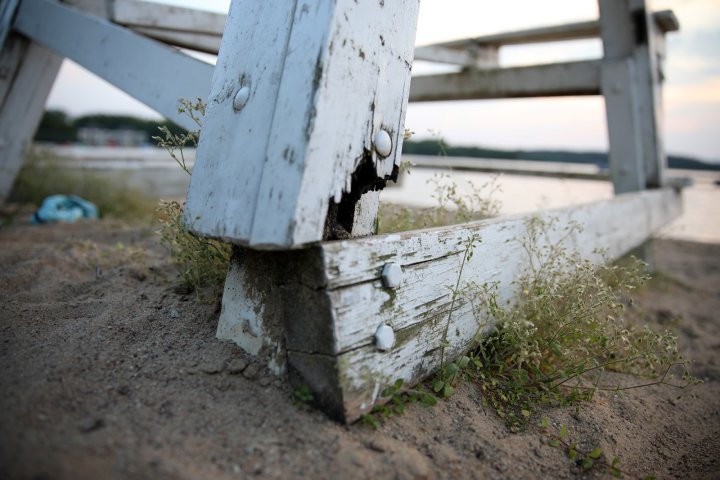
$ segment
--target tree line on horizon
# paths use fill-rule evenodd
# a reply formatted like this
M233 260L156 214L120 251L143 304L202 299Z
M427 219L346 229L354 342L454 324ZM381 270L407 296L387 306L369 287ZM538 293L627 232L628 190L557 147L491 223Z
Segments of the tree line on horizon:
M73 118L63 111L59 110L47 110L43 116L36 132L34 140L40 142L66 144L78 142L78 132L81 128L90 127L112 130L127 129L141 131L146 134L146 142L154 144L152 137L160 134L158 129L163 126L167 127L173 134L186 133L185 129L166 119L161 120L153 119L144 119L128 115L118 115L96 114L85 115Z
M147 143L154 143L152 136L158 135L158 127L165 126L174 134L187 133L183 128L168 120L144 119L127 115L92 114L73 118L60 110L46 110L35 136L35 141L66 144L78 142L78 129L85 127L92 127L108 129L127 129L143 131L147 136ZM454 146L447 144L441 137L432 139L406 140L403 145L403 153L419 155L524 160L594 164L604 168L608 168L608 154L603 152L581 152L562 150L517 150L499 149L476 146ZM705 170L720 170L720 163L716 164L705 162L688 156L668 155L668 163L670 168Z

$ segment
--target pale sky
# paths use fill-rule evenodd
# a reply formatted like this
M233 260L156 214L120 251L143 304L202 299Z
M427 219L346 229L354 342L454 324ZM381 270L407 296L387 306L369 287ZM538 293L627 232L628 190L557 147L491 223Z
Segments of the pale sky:
M512 148L545 148L577 150L607 150L607 138L603 99L599 97L579 97L441 102L410 104L405 127L416 132L416 138L429 137L431 132L437 132L451 144ZM665 103L665 138L667 151L720 162L720 0L654 0L653 10L673 9L680 22L681 30L668 35L668 62L666 66ZM491 33L594 19L598 16L596 0L421 0L416 44L420 45ZM50 95L47 107L63 109L72 115L92 113L125 113L146 117L158 117L157 113L71 62L66 60ZM501 64L505 66L599 58L603 54L599 39L528 46L504 47L501 51ZM222 12L227 10L230 0L161 0L165 2L197 7ZM413 73L431 73L434 67L417 62Z

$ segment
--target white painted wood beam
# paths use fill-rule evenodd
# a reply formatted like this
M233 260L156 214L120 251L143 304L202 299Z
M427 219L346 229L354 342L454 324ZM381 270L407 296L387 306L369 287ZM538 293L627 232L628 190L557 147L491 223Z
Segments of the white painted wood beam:
M466 49L470 44L500 46L574 40L601 37L601 28L599 19L590 21L580 22L547 27L541 27L517 31L492 34L438 43L430 46L444 47L454 49ZM655 22L663 33L679 30L679 24L677 18L671 10L663 10L652 14Z
M426 61L430 62L447 64L473 68L478 68L482 69L499 67L499 53L497 47L483 47L475 45L471 45L464 49L455 49L444 47L431 45L423 47L416 47L415 50L414 60Z
M418 0L383 2L355 2L351 0L331 0L270 3L235 0L232 4L212 86L207 113L187 202L188 218L195 232L258 249L287 249L322 240L330 205L354 205L356 197L395 174L404 133L404 116L409 87Z
M23 0L18 9L14 28L28 37L62 55L68 57L185 128L197 129L193 121L178 113L178 98L208 98L213 66L193 58L175 49L156 42L100 18L50 0Z
M545 27L541 27L510 32L506 32L462 39L439 43L435 45L449 48L466 48L467 44L489 45L500 46L561 41L599 37L599 26L597 20L588 21Z
M44 111L45 103L62 62L62 57L56 55L50 50L19 35L12 33L7 38L4 46L0 51L0 71L5 72L0 78L0 206L7 199Z
M0 6L0 49L2 49L5 43L5 41L11 30L12 26L12 22L19 0L5 0Z
M220 46L222 37L210 34L190 32L185 32L149 27L128 27L133 31L144 36L157 40L166 44L198 51L211 54L217 54Z
M600 61L582 61L532 66L470 71L448 74L417 76L412 79L409 98L411 102L533 97L573 95L596 95L600 93Z

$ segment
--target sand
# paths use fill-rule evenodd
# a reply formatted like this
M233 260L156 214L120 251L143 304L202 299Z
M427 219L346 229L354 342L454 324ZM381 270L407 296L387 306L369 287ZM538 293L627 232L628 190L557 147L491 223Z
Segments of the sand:
M461 384L456 394L432 408L414 406L383 424L377 431L358 424L346 426L331 421L320 411L293 403L292 390L231 345L214 339L219 303L202 303L177 287L178 277L151 227L127 225L105 220L67 225L33 226L16 222L0 232L0 478L65 479L344 478L606 478L607 474L599 470L583 471L558 450L550 447L537 426L513 435L492 411L482 411L480 391L472 384ZM705 381L678 400L676 390L657 386L630 391L623 396L603 392L591 403L544 412L554 425L566 424L571 439L585 449L601 446L606 457L620 457L622 469L640 477L651 473L659 478L719 478L720 470L720 245L657 239L655 246L659 276L640 292L638 306L633 312L653 324L676 328L684 351L694 362L691 371ZM616 374L618 381L635 381Z

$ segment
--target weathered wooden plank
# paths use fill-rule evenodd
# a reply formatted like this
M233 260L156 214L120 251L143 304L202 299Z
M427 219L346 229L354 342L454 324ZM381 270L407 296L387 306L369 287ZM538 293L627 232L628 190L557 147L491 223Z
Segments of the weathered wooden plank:
M662 47L664 31L650 13L650 2L645 0L599 0L602 36L606 63L602 88L606 101L609 130L609 154L611 167L618 176L613 178L617 192L632 191L640 184L642 188L654 188L662 185L666 161L662 136L661 76L657 48ZM677 21L664 19L665 27L677 27ZM638 172L638 166L629 163L638 163L642 178L640 182L632 177ZM631 177L625 178L626 173Z
M172 45L214 54L218 52L227 15L225 14L183 7L136 0L114 0L112 21L125 26L140 34L163 42Z
M0 51L0 104L6 101L8 93L13 84L17 72L20 68L22 62L22 58L26 55L30 42L19 35L11 35L7 40L4 46Z
M599 37L599 25L597 20L586 21L552 26L525 29L516 31L491 34L439 43L436 45L448 48L464 48L469 44L501 46L510 45L541 43Z
M198 51L211 54L217 54L221 43L221 36L202 33L184 32L148 27L140 27L128 26L131 30L144 36L157 40L166 44Z
M73 60L177 123L189 129L197 129L193 121L178 113L178 98L207 98L213 70L213 66L193 58L173 48L165 46L100 18L60 4L51 0L23 0L18 9L14 28L39 43Z
M599 20L591 20L560 25L527 29L510 32L505 32L461 39L435 44L433 46L455 49L464 49L471 45L498 46L553 42L583 39L599 37L601 28ZM653 19L663 33L678 30L679 26L677 19L672 11L664 10L653 13Z
M596 95L600 93L600 73L601 61L580 61L543 65L468 71L458 73L418 76L412 79L410 91L410 102L504 98L513 98L572 95Z
M499 55L497 47L482 47L471 45L463 49L455 49L433 45L415 48L414 60L426 61L431 62L463 66L474 68L495 68L499 67Z
M343 208L352 211L360 195L393 177L404 133L403 122L410 76L418 1L376 2L355 2L351 0L283 2L282 6L235 0L232 5L213 83L205 125L206 130L198 148L198 157L188 196L187 207L195 232L260 249L289 249L322 239L330 205L338 206L338 218L343 217ZM233 110L233 100L244 87L242 107ZM249 49L247 45L262 45L263 49Z
M207 34L220 38L223 32L227 15L203 10L137 0L114 0L112 6L112 21L125 26L140 27L189 33L200 33Z
M480 222L444 228L321 244L335 335L335 344L324 350L313 344L313 352L325 356L337 355L337 366L342 396L345 418L350 421L372 408L381 387L399 378L412 385L437 369L440 359L440 344L451 304L450 288L457 282L464 253L462 243L475 234L481 238L472 258L463 267L461 284L472 281L478 284L497 282L500 301L510 301L515 293L513 281L527 268L527 257L518 241L526 235L528 215ZM574 221L584 225L584 230L566 238L564 245L577 250L582 257L598 263L605 259L595 249L604 248L609 258L616 258L641 244L655 231L678 215L681 209L681 194L672 188L621 195L611 200L537 214L544 219L554 218L558 228L548 233L548 242L559 241L566 233L563 228ZM464 351L479 331L490 326L485 318L476 318L471 304L462 299L457 299L449 328L451 346L445 353L448 359ZM380 272L389 261L402 265L405 278L399 287L391 290L383 286ZM395 332L395 345L388 351L379 351L374 344L374 333L382 324L391 326Z
M0 51L0 70L5 73L0 79L0 204L4 203L8 196L43 113L46 100L63 59L43 46L33 43L19 35L11 33Z

